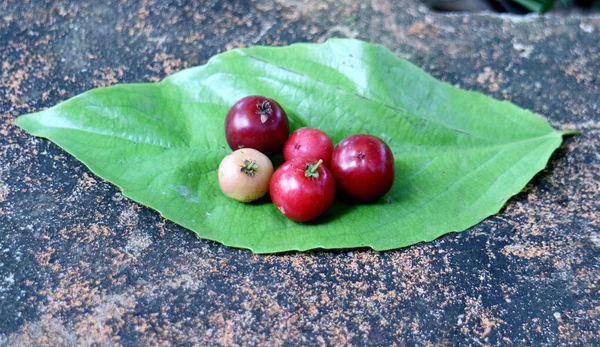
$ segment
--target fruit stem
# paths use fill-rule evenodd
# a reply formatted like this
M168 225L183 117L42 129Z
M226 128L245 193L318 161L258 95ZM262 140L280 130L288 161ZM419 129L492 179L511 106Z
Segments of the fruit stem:
M252 177L253 176L255 171L258 169L258 165L255 160L250 160L246 159L245 161L244 159L244 165L241 166L241 170L239 171L246 173L247 175Z
M305 176L308 177L317 178L319 177L319 173L317 171L318 168L323 162L322 158L321 160L320 158L316 164L311 164L307 165L307 169L305 173Z

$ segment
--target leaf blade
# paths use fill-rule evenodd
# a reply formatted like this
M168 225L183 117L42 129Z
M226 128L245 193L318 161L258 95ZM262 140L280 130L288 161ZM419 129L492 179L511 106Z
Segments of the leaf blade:
M166 218L194 231L201 237L262 253L319 248L350 248L367 246L377 250L386 250L432 240L446 233L463 230L495 213L539 171L544 168L550 155L561 143L563 133L556 131L544 120L510 103L497 101L478 93L461 90L435 79L410 63L398 58L385 48L354 40L331 40L322 45L300 44L280 48L262 47L234 50L212 58L207 65L182 71L157 84L124 85L90 91L48 110L18 118L16 123L34 135L49 138L80 160L99 176L119 186L127 196L158 211ZM293 127L312 126L328 132L335 142L356 132L370 133L386 140L394 152L397 170L396 182L388 195L375 205L351 205L343 201L336 202L333 209L315 223L299 224L286 220L267 200L253 205L243 205L226 198L220 193L216 177L218 163L228 152L222 128L228 105L249 94L269 95L279 101L288 112ZM90 142L105 150L89 150Z

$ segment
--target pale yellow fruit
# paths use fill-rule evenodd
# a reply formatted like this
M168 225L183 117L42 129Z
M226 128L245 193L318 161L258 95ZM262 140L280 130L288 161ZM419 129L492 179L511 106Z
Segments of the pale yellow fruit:
M272 163L268 157L259 151L249 148L243 148L235 151L225 157L219 165L218 173L219 185L224 194L233 199L243 202L250 202L262 197L268 192L270 180L274 171Z

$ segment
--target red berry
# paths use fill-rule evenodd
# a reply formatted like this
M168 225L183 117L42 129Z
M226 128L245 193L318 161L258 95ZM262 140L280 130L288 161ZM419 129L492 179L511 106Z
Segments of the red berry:
M296 157L317 158L323 160L323 164L328 167L330 166L333 149L333 142L325 132L317 129L306 127L295 130L286 142L283 148L283 156L286 161Z
M340 142L334 149L332 157L331 169L339 189L350 196L359 200L368 201L373 201L381 197L389 191L393 183L395 176L394 160L392 152L385 142L375 136L362 134L359 134L348 137Z
M227 142L232 150L236 150L242 148L253 148L267 155L271 155L280 152L289 135L289 127L287 115L280 105L275 101L263 96L248 96L237 101L228 112L225 121L225 130Z
M294 158L291 160L287 161L276 170L271 179L270 186L270 193L272 200L275 205L286 217L297 222L305 222L316 218L323 214L333 204L336 189L335 182L331 173L322 163L322 160L315 160L304 158Z

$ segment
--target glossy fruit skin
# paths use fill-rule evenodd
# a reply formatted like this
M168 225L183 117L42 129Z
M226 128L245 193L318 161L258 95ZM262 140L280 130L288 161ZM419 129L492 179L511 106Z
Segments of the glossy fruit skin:
M304 176L308 165L317 163L317 160L304 158L293 158L280 166L273 175L270 185L270 194L273 202L278 209L288 218L297 222L304 222L312 220L318 217L327 211L333 203L335 197L336 187L335 182L331 173L327 167L321 165L317 168L318 178Z
M393 154L387 144L383 141L375 136L363 134L357 134L346 138L339 143L334 149L332 157L332 162L330 167L333 174L339 190L356 199L368 202L376 200L387 193L392 186L395 176L395 171Z
M275 101L266 97L253 95L245 97L236 102L228 112L225 121L225 131L227 142L232 150L236 150L242 148L253 148L269 156L274 154L280 152L289 135L289 125L287 115L281 106Z
M224 194L233 199L243 202L249 202L260 198L268 192L269 188L269 184L274 171L272 163L268 157L262 153L254 149L248 148L244 148L235 151L225 157L219 165L218 174L219 185ZM246 160L255 161L257 167L251 173L244 169Z
M333 143L329 136L323 131L316 129L307 127L303 127L294 131L284 145L283 150L283 156L286 161L296 157L317 158L323 160L323 164L330 167L332 153L334 148Z

